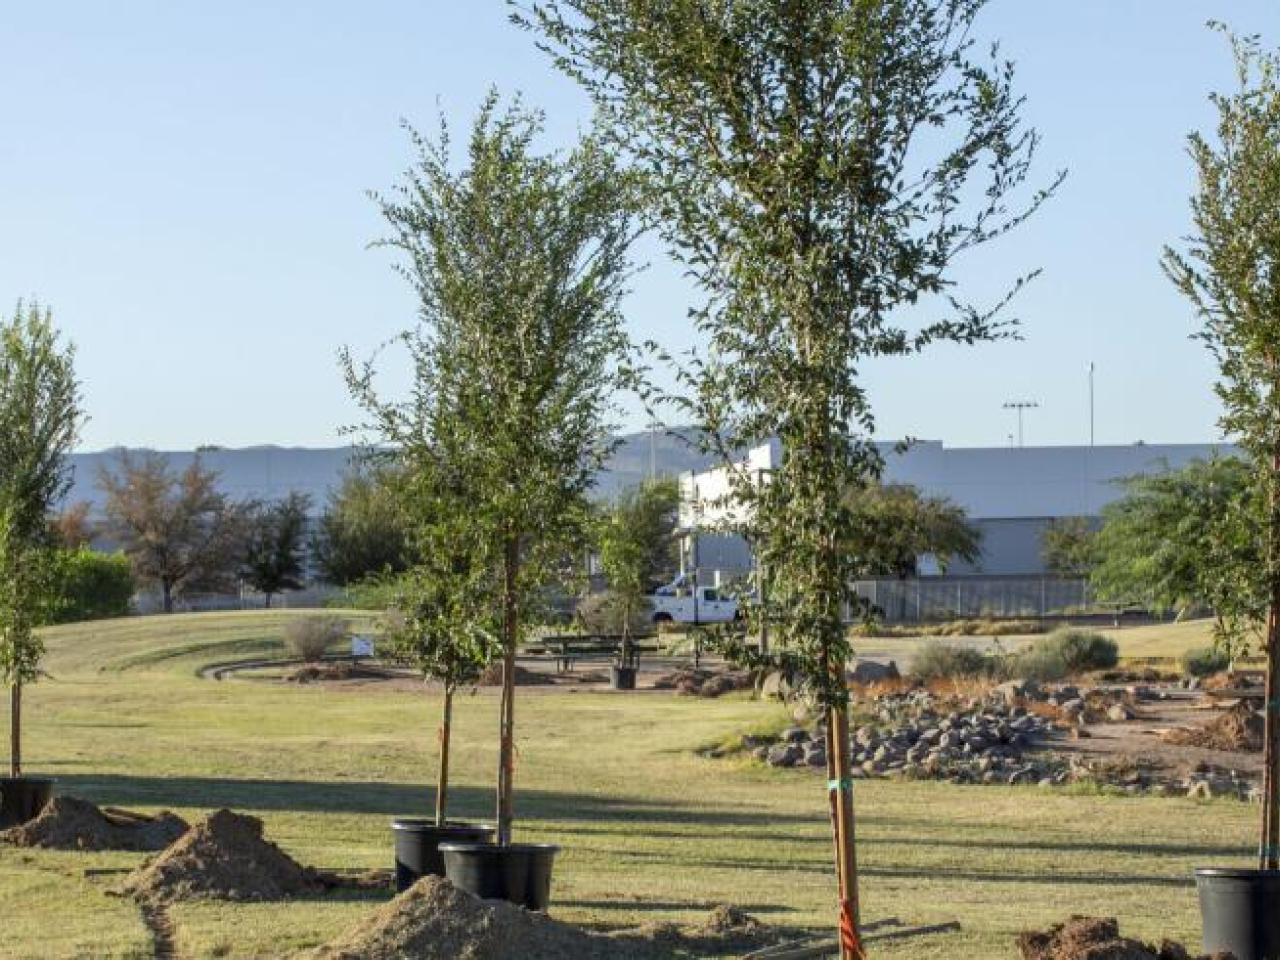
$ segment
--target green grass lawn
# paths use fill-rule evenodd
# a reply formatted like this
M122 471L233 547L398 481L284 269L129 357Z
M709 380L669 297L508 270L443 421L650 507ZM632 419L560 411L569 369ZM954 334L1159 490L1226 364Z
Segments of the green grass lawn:
M195 679L200 664L280 649L280 630L293 611L153 617L48 630L50 678L27 691L27 769L58 776L61 790L103 803L147 809L167 807L193 818L223 805L264 817L269 836L306 864L334 868L388 867L391 817L431 810L437 699L429 694ZM718 902L737 903L770 923L800 929L833 920L833 872L823 786L818 777L699 757L694 750L743 728L775 722L779 707L750 701L569 692L529 693L518 700L518 839L561 843L552 912L565 920L612 926L662 919L691 919ZM1197 940L1199 927L1190 870L1199 864L1245 862L1256 815L1243 803L1077 796L1026 788L964 788L938 784L873 782L858 787L864 916L928 923L959 918L964 932L875 949L873 957L926 959L1012 958L1015 932L1078 913L1116 915L1133 935ZM106 892L139 855L0 850L0 957L149 956L149 940L133 905ZM180 946L192 957L273 957L326 940L371 909L372 900L349 895L279 904L187 904L172 910ZM458 703L455 740L455 814L488 817L495 766L496 698L484 693Z

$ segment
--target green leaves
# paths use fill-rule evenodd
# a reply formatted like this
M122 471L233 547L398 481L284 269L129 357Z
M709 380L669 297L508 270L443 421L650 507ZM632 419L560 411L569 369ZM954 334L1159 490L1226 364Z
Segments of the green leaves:
M66 457L75 441L81 420L79 384L74 374L74 349L61 343L49 311L19 303L13 319L0 325L0 679L9 684L36 680L42 647L32 631L54 606L52 557L47 542L50 513L69 488L70 478Z
M879 451L870 441L876 421L860 375L868 358L914 354L938 340L971 344L1013 334L1005 297L990 304L967 303L956 292L951 270L959 256L1016 228L1054 192L1060 176L1038 191L1026 186L1039 136L1022 126L1009 63L977 52L971 37L984 0L832 0L818 4L774 0L547 0L514 7L513 20L536 33L555 64L591 92L614 146L646 177L646 197L653 222L706 296L693 318L709 349L683 366L680 396L661 398L704 430L723 461L732 464L744 449L779 438L785 460L765 481L740 469L733 492L754 514L748 532L770 580L766 615L774 636L790 647L826 703L844 702L845 613L859 608L851 587L869 528L857 520L846 493L875 486L882 466ZM1014 279L1009 296L1028 278Z

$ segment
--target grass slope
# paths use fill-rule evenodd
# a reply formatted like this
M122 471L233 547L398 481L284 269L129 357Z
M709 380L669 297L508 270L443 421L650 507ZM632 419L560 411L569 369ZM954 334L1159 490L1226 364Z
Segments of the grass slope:
M62 790L104 803L201 815L223 805L264 817L269 835L304 862L325 867L389 867L391 817L431 810L437 699L425 692L378 693L367 687L344 691L258 682L197 680L193 670L203 662L243 655L244 642L275 649L290 611L161 617L59 628L47 632L51 679L28 690L28 769L57 776ZM800 928L826 925L833 918L833 874L823 785L816 776L698 758L694 749L747 726L776 723L778 707L748 701L564 692L518 699L518 838L562 843L552 912L565 919L608 926L693 917L719 901L737 903L772 923ZM873 782L857 788L864 915L925 923L959 918L964 932L877 948L876 958L1009 958L1015 932L1078 913L1117 914L1132 935L1196 940L1199 928L1190 871L1196 864L1245 862L1255 815L1239 803L1073 796L1030 788L963 788L937 784ZM0 851L0 957L148 956L148 938L132 905L104 895L117 876L84 871L122 870L141 859L135 855ZM337 896L282 904L191 904L173 909L180 946L192 957L275 957L333 936L370 909L371 900ZM495 761L496 699L483 693L458 703L455 755L456 816L489 817Z

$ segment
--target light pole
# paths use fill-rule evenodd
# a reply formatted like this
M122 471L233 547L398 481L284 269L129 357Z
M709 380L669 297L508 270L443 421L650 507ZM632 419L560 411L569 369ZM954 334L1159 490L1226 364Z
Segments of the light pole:
M1022 400L1011 400L1003 404L1003 409L1014 409L1017 413L1017 421L1018 425L1017 434L1017 445L1020 449L1024 444L1023 419L1024 410L1037 408L1039 405L1036 401Z

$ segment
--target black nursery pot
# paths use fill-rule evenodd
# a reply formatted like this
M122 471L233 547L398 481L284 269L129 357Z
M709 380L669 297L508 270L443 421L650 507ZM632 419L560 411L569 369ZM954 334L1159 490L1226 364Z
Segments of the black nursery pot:
M5 829L26 823L39 815L53 798L55 780L51 778L21 776L16 778L12 777L0 777L0 829Z
M1202 917L1204 950L1210 953L1229 951L1238 960L1280 960L1280 871L1273 871L1239 868L1204 868L1195 870Z
M615 664L610 667L610 680L612 688L618 690L634 690L636 686L637 668L633 666L619 666Z
M440 844L448 842L482 844L492 843L496 830L492 825L452 822L438 827L433 819L401 818L391 822L395 844L395 860L396 888L399 893L405 891L425 875L445 876L445 864L439 849Z
M505 846L478 844L445 843L441 845L448 880L456 887L480 898L506 900L534 911L545 911L549 905L553 863L560 847L546 844L510 844Z

